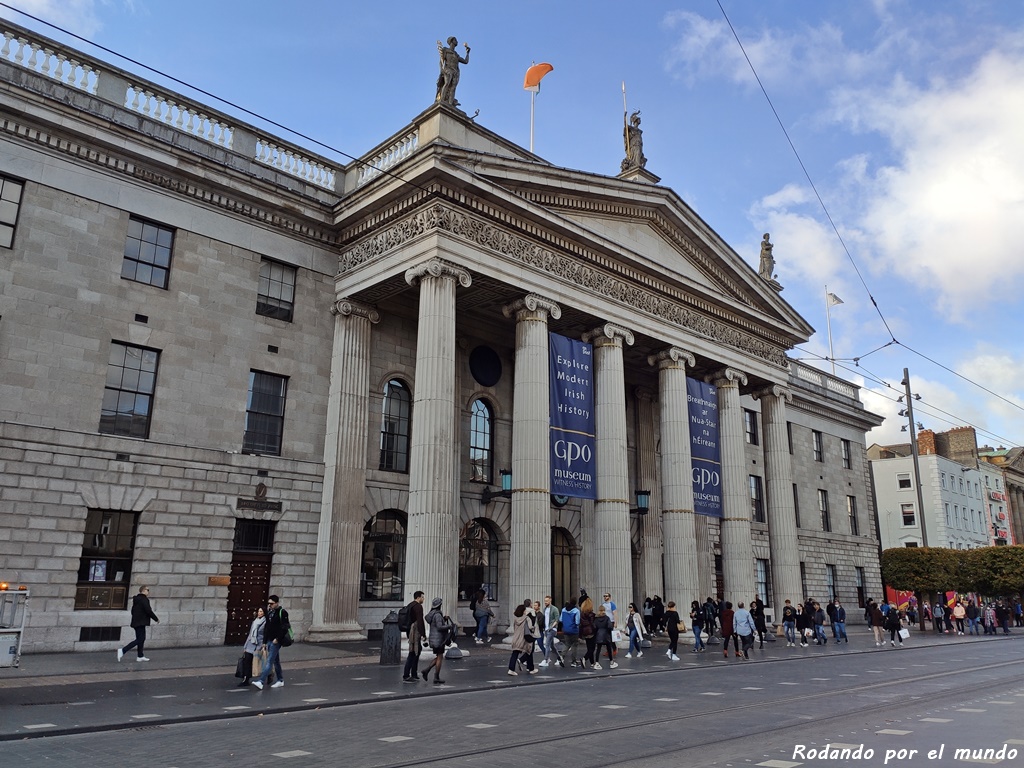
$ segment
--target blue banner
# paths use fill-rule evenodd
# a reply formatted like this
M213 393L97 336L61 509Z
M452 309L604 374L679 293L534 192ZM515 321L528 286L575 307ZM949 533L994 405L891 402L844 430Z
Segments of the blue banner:
M549 336L551 494L596 500L595 421L593 402L593 364L592 345L552 333Z
M721 518L723 513L720 450L719 437L719 419L716 387L688 377L687 382L687 391L694 505L694 513Z

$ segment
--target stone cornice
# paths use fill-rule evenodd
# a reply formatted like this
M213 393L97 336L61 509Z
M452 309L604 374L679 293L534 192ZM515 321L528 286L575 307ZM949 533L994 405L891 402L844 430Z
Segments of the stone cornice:
M227 187L222 187L217 191L140 166L135 162L99 149L94 145L87 145L5 117L0 120L0 132L12 135L23 141L43 145L48 151L60 153L78 162L84 162L171 191L175 193L259 222L268 226L310 239L323 246L338 246L338 237L326 228L313 227L295 218L281 215L278 210L261 207L224 193Z
M380 321L380 315L376 308L370 305L347 298L343 298L333 303L331 307L331 314L345 317L350 316L354 316L366 318L370 323L375 324Z
M682 294L626 268L612 264L610 260L594 257L578 258L521 236L512 230L473 216L441 201L435 201L342 251L338 272L345 273L383 255L428 232L436 230L460 237L576 287L650 315L692 333L733 348L782 368L788 365L783 346L754 333L739 328L753 325L696 297ZM579 246L566 246L565 251L580 251ZM609 267L597 266L588 262L607 262ZM540 230L532 227L534 234L540 235Z
M508 318L515 316L518 320L525 312L535 316L542 312L556 320L561 317L561 309L558 304L551 300L536 294L530 294L507 305L502 308L503 315Z
M438 258L433 258L405 271L405 280L409 285L414 286L424 277L446 278L457 282L463 287L467 288L471 286L472 279L468 271L456 265Z

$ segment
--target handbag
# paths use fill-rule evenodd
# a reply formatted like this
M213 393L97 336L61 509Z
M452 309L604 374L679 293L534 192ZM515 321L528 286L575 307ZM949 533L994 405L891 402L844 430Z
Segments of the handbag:
M613 643L620 643L623 639L623 633L617 629L613 629L611 634Z
M237 661L234 677L241 679L247 676L245 672L246 663L246 659L244 653Z
M804 633L803 631L804 636L809 638L815 636L815 634L814 630L810 629L804 629Z
M686 626L684 622L683 621L679 621L676 627L678 632L685 632L686 630Z
M901 628L898 633L900 638L904 641L910 637L910 630L907 628Z

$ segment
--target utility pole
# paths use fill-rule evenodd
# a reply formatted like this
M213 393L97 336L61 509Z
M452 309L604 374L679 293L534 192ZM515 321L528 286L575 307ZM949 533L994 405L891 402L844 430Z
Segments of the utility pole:
M912 405L913 399L911 391L910 378L908 369L904 367L902 383L905 387L906 401L906 412L908 416L911 448L913 461L914 477L922 535L922 547L928 547L926 528L926 517L924 508L916 430L916 424L914 418Z

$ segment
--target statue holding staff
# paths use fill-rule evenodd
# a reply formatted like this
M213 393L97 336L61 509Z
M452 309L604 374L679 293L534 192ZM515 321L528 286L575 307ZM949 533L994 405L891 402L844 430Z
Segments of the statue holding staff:
M636 168L643 169L648 161L643 154L643 146L642 131L640 127L640 111L636 110L629 118L628 123L624 111L624 141L626 156L621 165L621 172Z

